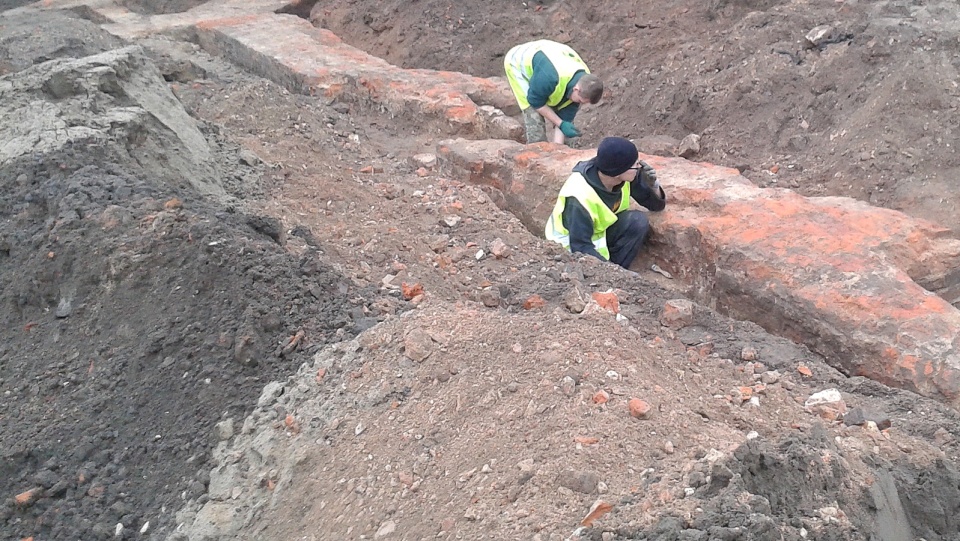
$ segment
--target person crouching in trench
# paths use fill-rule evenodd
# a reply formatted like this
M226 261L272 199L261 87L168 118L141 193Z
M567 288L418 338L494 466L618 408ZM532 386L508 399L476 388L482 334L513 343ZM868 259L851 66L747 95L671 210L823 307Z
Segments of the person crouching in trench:
M650 231L650 224L645 212L638 210L629 210L630 198L651 211L662 211L666 204L665 194L657 179L655 170L639 158L638 150L630 140L620 137L609 137L602 140L598 147L596 157L578 163L562 187L552 213L545 227L545 237L560 244L573 253L583 253L628 268L640 251Z

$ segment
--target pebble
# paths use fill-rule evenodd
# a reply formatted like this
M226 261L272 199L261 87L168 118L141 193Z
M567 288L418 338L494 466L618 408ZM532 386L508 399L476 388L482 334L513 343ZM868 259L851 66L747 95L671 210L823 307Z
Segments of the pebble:
M761 382L768 385L776 383L779 381L780 376L779 372L774 370L775 371L767 371L762 373L760 378Z
M559 477L559 482L562 487L577 492L587 494L591 494L596 492L601 481L599 476L596 472L584 471L564 470Z
M388 536L396 531L396 524L393 520L388 520L381 524L374 536L375 539L379 539Z

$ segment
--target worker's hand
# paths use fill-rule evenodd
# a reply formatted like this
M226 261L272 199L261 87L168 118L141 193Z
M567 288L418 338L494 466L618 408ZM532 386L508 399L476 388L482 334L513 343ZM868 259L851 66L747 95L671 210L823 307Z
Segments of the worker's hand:
M572 122L568 121L562 121L559 128L566 138L575 138L580 136L581 132L574 126Z
M642 183L650 189L655 190L659 185L657 181L657 175L655 170L646 162L640 161L641 167L638 174Z

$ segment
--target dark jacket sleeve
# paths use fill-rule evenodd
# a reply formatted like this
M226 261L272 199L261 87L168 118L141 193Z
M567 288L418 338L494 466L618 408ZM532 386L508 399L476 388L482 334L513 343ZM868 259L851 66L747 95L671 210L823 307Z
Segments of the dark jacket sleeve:
M570 239L570 249L573 254L578 252L591 255L602 260L606 260L595 248L592 241L593 227L593 221L586 209L580 203L576 198L567 197L562 217L562 223L569 233Z
M657 197L652 190L639 181L634 181L631 186L631 197L639 204L652 211L660 211L664 209L666 204L665 195L662 187L658 187L660 197Z

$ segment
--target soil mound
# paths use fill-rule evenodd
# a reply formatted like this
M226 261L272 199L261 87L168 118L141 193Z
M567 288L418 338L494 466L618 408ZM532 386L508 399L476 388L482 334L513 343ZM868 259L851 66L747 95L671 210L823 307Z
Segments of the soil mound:
M21 495L19 505L0 507L1 539L99 539L113 536L119 522L132 533L165 526L184 491L204 492L213 424L225 417L243 417L266 382L290 372L315 349L338 334L348 336L356 330L365 298L371 298L319 261L313 249L294 257L284 249L286 232L275 219L245 212L243 198L260 193L258 168L212 128L189 118L152 63L135 46L77 60L52 60L0 79L0 180L0 323L0 388L0 494Z

